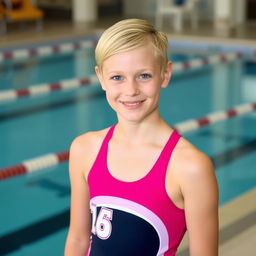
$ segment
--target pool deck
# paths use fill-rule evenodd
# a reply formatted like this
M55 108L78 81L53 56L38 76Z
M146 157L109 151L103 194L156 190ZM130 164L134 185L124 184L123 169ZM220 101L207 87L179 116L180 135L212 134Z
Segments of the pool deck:
M256 189L252 189L243 195L224 205L219 209L220 219L220 251L219 255L228 256L254 255L255 251L256 237L256 206L255 202L256 194ZM120 17L114 18L103 18L99 21L94 23L86 23L74 24L66 20L56 21L50 20L44 22L44 29L40 32L35 32L33 26L29 26L29 29L20 29L14 24L8 24L8 29L6 34L0 36L0 47L9 47L18 45L22 45L45 42L53 40L62 40L70 38L76 38L97 33L101 33L104 29L120 19ZM187 25L183 32L179 33L174 32L172 28L169 24L164 24L163 31L167 33L170 38L182 40L205 42L213 42L227 44L237 44L247 46L256 46L256 23L238 26L236 29L228 30L216 31L212 24L205 23L199 24L199 29L193 30ZM184 256L189 255L188 248L188 237L185 238L180 247L178 256Z
M220 219L219 228L220 232L219 245L219 256L229 256L252 255L255 253L256 236L256 207L255 203L256 193L256 189L253 189L239 197L231 201L219 208L219 221ZM186 235L181 244L177 256L189 256L188 243L188 235Z
M101 18L99 21L95 22L80 23L76 24L66 20L48 20L44 21L44 26L42 31L35 31L35 27L34 24L30 24L25 28L21 28L16 24L7 24L7 33L3 35L0 35L0 47L6 47L25 44L23 45L29 44L47 42L50 40L61 40L79 37L97 33L101 33L107 27L122 19L119 17L107 17L105 18ZM236 29L226 30L216 30L213 25L213 24L205 22L199 23L198 29L191 29L190 24L185 24L183 32L175 32L170 24L164 23L162 30L168 34L169 38L204 42L213 42L227 44L238 44L248 46L256 46L256 21L245 25L239 25Z

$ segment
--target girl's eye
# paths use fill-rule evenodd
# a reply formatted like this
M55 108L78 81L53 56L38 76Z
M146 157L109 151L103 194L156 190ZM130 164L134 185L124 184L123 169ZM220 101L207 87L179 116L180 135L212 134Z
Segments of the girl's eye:
M122 80L122 77L120 75L116 75L112 77L111 76L111 80L120 81Z
M140 78L144 79L148 79L152 77L150 74L144 73L146 74L140 74Z

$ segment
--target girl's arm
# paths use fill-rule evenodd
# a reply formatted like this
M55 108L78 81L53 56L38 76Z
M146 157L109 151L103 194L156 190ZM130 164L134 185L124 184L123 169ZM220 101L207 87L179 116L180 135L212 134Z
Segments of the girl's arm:
M181 188L184 199L184 204L189 241L190 256L218 256L218 189L213 167L209 158L201 152L197 152L193 156L189 157L184 174L182 186Z
M85 256L86 253L89 247L90 233L90 220L89 197L89 192L88 185L85 179L86 158L87 154L84 150L90 148L84 145L84 140L79 137L72 143L70 150L69 169L70 180L71 186L71 197L70 220L70 225L65 247L65 256Z

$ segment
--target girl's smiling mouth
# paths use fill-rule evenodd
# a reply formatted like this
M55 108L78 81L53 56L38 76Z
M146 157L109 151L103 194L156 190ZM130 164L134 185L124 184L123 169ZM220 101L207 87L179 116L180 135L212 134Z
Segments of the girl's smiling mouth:
M130 109L134 109L138 108L142 105L145 100L139 100L135 101L120 101L120 103L122 103L126 108Z

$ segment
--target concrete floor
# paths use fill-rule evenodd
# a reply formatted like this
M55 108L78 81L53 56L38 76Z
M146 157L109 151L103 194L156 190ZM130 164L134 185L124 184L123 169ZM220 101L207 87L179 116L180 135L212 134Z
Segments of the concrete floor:
M221 245L220 250L220 255L234 256L239 255L252 255L255 253L256 237L256 225L254 225L243 232L242 232L236 236L232 239Z
M220 219L219 227L220 231L219 246L219 256L250 256L255 255L256 233L256 206L255 202L256 194L256 189L252 189L243 195L239 197L220 207L219 212L219 221ZM178 256L189 256L188 243L188 235L183 240L180 246Z

